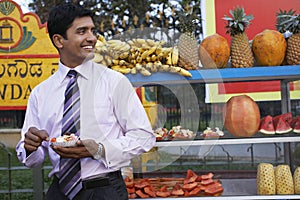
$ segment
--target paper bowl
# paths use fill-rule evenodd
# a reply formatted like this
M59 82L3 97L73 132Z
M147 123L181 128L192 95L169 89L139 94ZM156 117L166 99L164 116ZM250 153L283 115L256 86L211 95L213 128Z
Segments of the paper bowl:
M77 145L76 142L77 144L78 139L75 139L70 141L64 142L51 142L51 145L56 146L69 147L73 147Z

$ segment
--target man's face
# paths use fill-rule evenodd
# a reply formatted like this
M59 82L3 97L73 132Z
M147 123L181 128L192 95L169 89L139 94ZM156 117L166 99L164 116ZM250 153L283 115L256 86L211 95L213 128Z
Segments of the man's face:
M94 49L97 39L95 32L95 27L91 17L87 16L86 17L76 18L73 22L72 26L68 29L66 33L67 39L63 39L63 44L60 50L60 56L62 63L69 67L75 67L81 64L85 61L92 59L94 56Z

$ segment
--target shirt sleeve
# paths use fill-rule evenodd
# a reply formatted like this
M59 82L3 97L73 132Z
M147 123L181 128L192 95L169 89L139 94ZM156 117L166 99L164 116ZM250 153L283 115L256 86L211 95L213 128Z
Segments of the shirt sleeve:
M129 81L126 77L122 77L113 91L112 98L114 106L114 112L123 133L123 135L118 138L114 140L107 140L103 141L105 152L105 160L104 162L107 167L114 168L127 165L130 160L134 157L150 150L154 145L156 140L152 130L152 128L144 108L134 89Z
M16 147L17 156L20 162L22 163L26 166L30 168L39 166L43 163L45 155L46 148L45 147L45 142L42 143L42 144L37 150L33 152L28 156L26 155L26 151L24 147L24 144L25 134L30 127L35 127L39 128L40 126L39 125L37 103L34 91L33 90L28 100L24 123L21 132L21 138Z

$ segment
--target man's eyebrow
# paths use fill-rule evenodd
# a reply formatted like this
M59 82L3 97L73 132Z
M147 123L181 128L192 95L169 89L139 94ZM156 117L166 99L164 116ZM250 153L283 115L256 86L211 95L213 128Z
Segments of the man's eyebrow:
M80 30L87 29L89 28L85 26L80 26L82 27L77 27L76 30Z

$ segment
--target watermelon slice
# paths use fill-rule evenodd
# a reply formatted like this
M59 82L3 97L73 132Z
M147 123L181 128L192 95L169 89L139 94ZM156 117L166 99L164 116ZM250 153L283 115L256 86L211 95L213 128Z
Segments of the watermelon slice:
M280 115L278 115L274 117L273 118L274 123L278 123L276 122L280 119L278 118L281 118L285 121L290 125L291 125L293 119L292 114L291 112L286 112L288 113L284 113Z
M298 133L300 133L300 116L295 117L292 121L291 126L293 128L293 132Z
M266 115L268 116L263 117L261 120L259 128L259 132L265 134L275 134L275 129L273 123L273 117L270 115Z
M284 134L290 132L292 129L290 125L286 120L284 117L280 116L280 117L277 116L273 118L273 122L275 130L275 133L278 134Z

